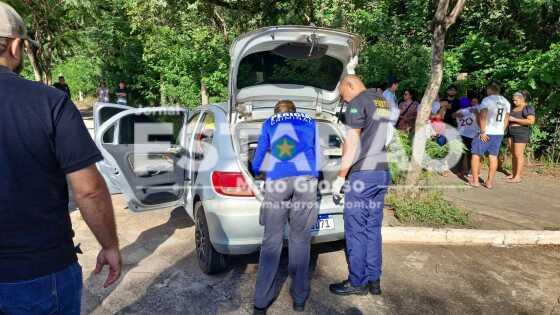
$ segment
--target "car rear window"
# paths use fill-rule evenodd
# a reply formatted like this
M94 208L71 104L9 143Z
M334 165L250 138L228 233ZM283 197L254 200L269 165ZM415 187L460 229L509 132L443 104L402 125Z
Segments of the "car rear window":
M247 87L265 84L291 84L309 86L325 90L332 91L336 88L343 71L343 63L336 58L326 55L315 58L307 58L303 59L283 57L271 51L265 51L248 55L242 59L239 68L237 82L237 88L240 89Z

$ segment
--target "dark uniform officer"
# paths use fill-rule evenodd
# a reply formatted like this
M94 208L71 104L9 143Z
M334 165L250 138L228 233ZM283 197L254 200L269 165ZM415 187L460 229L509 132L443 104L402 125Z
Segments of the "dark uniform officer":
M293 298L294 311L303 311L310 291L309 274L311 228L316 223L318 210L317 195L317 179L318 175L316 159L316 123L309 115L295 112L295 105L290 101L280 101L276 106L274 115L263 124L262 131L252 165L254 174L264 171L267 177L264 200L261 208L260 223L265 229L260 254L260 258L255 291L255 314L265 314L267 308L277 296L279 289L275 280L281 255L285 225L289 222L289 268L292 279L291 293Z
M340 192L340 187L346 183L344 199L345 204L344 213L346 246L349 269L348 280L330 286L331 292L340 295L357 294L364 295L368 293L368 286L372 294L380 294L380 282L382 259L381 227L383 216L384 199L390 180L386 148L393 135L393 125L397 116L379 91L366 89L361 80L355 76L348 76L343 79L340 88L340 94L344 101L348 102L345 117L345 122L347 129L341 170L333 188L334 195Z

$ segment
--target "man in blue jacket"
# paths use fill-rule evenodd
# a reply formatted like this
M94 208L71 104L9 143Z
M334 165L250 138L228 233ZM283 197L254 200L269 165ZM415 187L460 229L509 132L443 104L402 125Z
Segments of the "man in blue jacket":
M318 209L317 194L317 182L318 174L316 156L317 139L316 134L316 123L309 115L297 113L294 103L290 101L279 101L275 107L275 115L264 122L252 165L253 173L265 172L266 176L265 194L260 215L260 223L265 229L261 247L259 267L257 277L255 295L255 314L263 314L276 297L279 289L275 280L282 249L284 230L286 223L290 224L289 247L289 270L293 279L290 292L293 298L293 307L295 311L303 311L310 291L309 272L311 229L316 222Z

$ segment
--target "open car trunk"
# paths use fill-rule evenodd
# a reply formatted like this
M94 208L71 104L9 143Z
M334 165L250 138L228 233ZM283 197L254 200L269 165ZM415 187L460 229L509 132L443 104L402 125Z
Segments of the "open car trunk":
M319 138L320 147L318 151L320 172L319 177L319 190L321 195L331 194L332 181L336 180L340 165L342 153L342 138L336 127L332 122L325 120L317 120L317 131ZM235 139L238 145L241 163L247 168L250 178L257 187L261 187L264 180L263 174L254 174L252 171L252 162L256 149L264 120L253 120L238 123L235 128Z

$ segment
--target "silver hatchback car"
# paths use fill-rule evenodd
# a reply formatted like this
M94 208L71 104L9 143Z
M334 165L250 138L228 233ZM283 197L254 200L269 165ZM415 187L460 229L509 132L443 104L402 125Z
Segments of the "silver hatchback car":
M299 26L266 27L244 35L234 42L230 50L231 60L229 86L229 99L227 103L198 107L194 109L157 107L149 108L133 108L117 104L97 103L94 109L95 140L105 159L98 165L112 192L121 192L128 201L129 209L136 212L183 206L195 223L197 256L202 271L208 274L218 273L227 267L227 256L258 252L264 229L259 223L263 178L251 172L251 162L258 140L262 123L272 115L275 103L282 98L294 101L299 111L316 117L320 142L320 183L317 197L320 203L320 214L313 229L313 243L344 239L343 207L333 202L330 185L336 178L341 157L342 133L343 128L340 119L341 106L337 89L341 77L355 70L360 42L360 37L342 31Z

